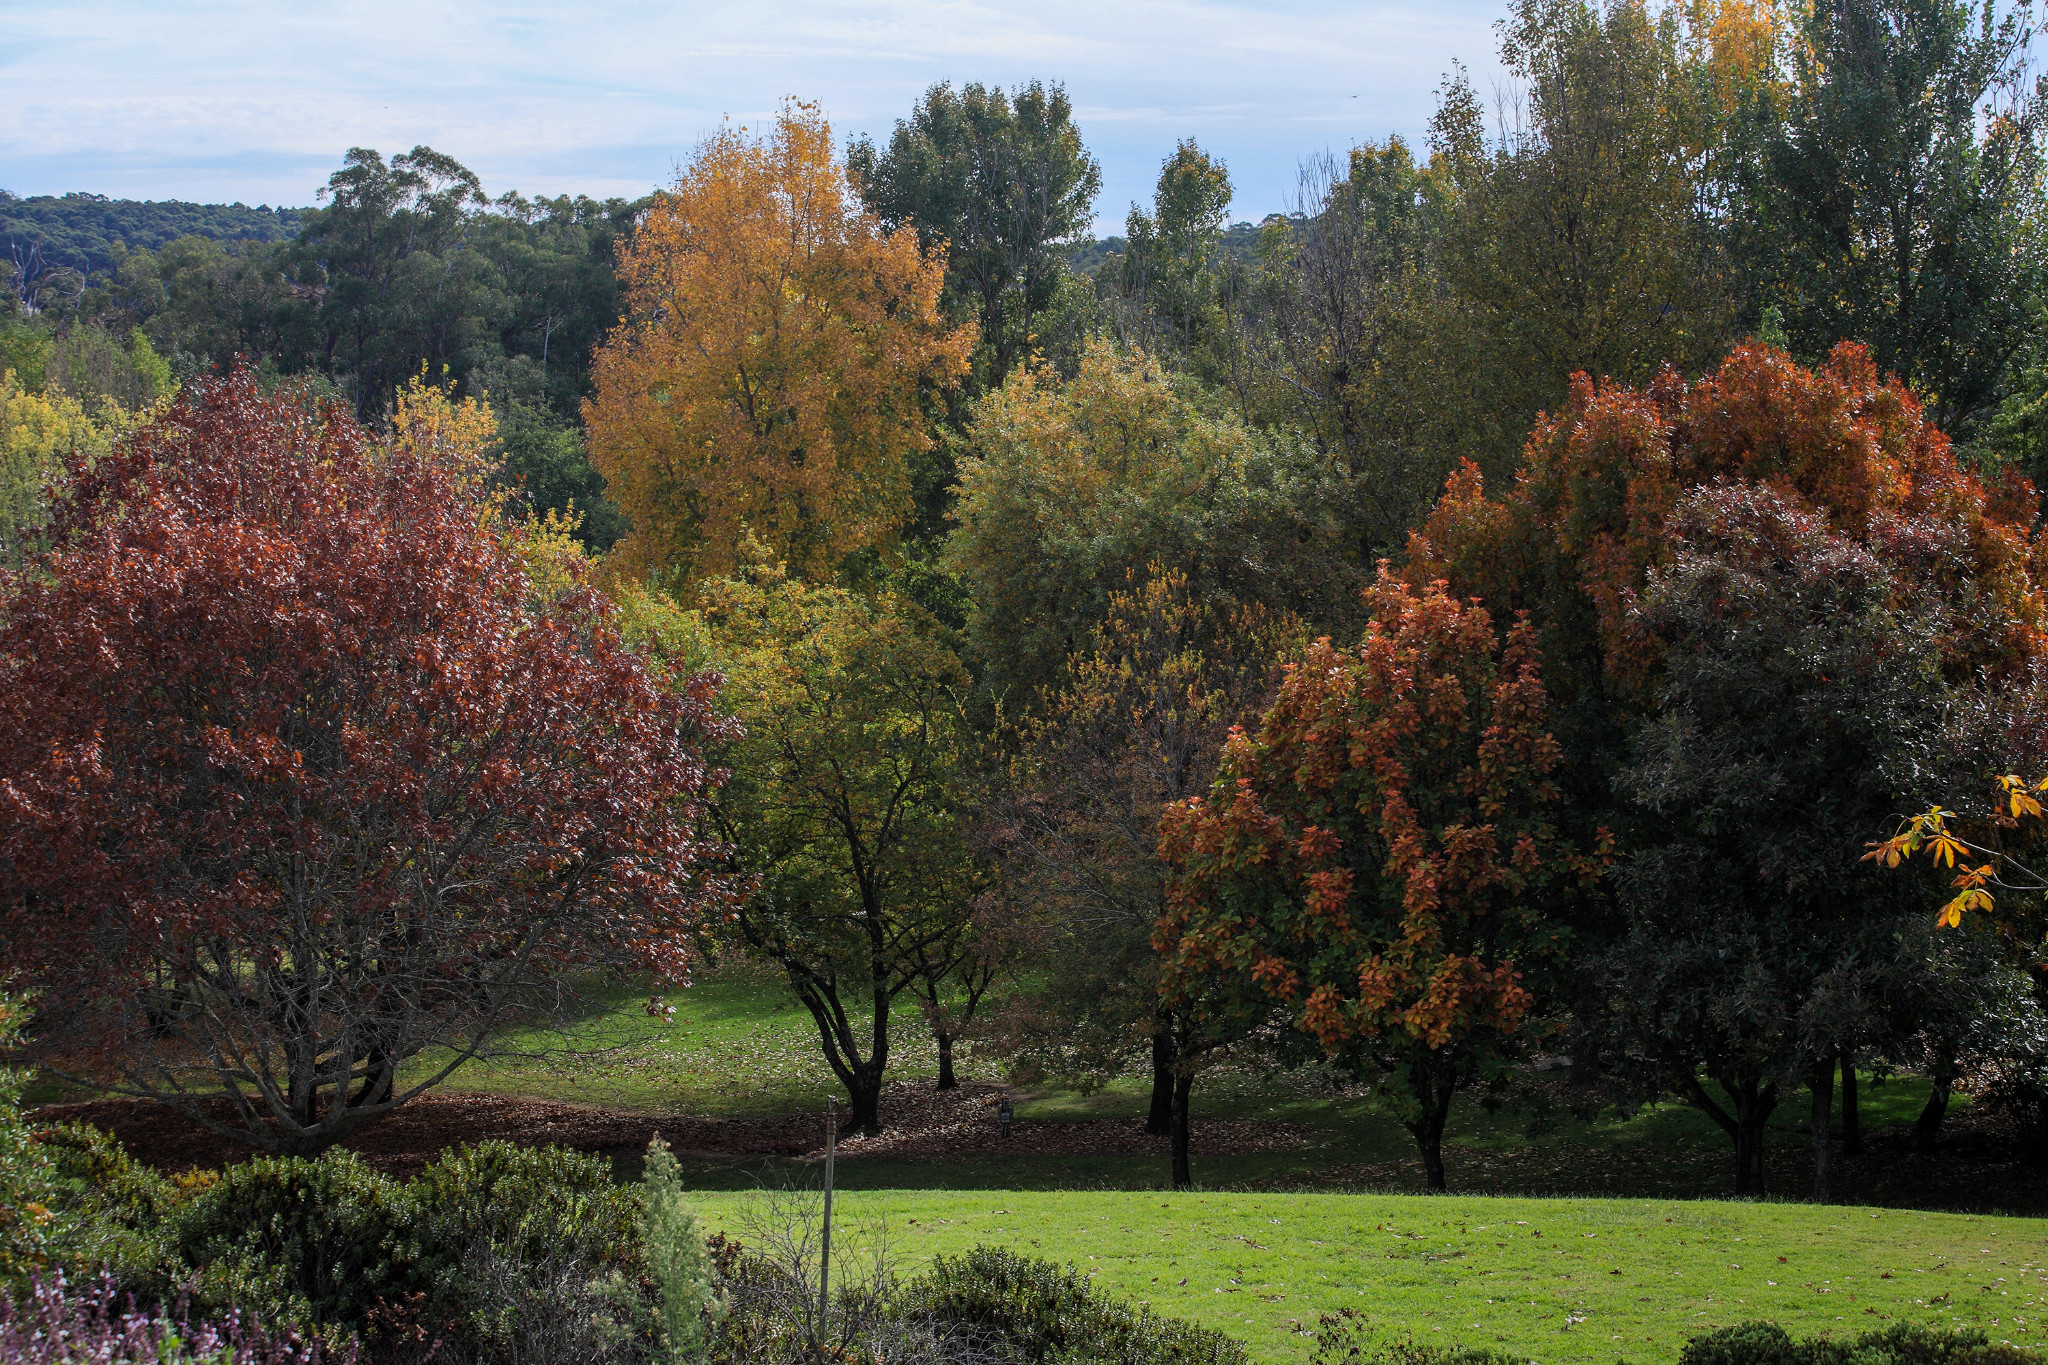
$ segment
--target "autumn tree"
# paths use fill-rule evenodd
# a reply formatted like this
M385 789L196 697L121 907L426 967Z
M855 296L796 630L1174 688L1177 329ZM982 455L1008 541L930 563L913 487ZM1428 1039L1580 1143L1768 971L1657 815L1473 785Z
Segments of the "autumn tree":
M890 1058L892 1010L897 998L920 983L932 962L958 964L973 926L974 870L963 827L964 770L969 739L959 708L968 677L934 621L915 604L887 595L870 598L834 585L806 585L769 560L758 560L737 577L707 580L701 587L710 647L729 673L721 702L745 727L727 754L733 774L715 809L743 867L759 881L738 912L738 930L752 950L778 966L815 1022L826 1059L849 1094L848 1127L871 1134L881 1131L880 1096Z
M417 388L401 395L393 438L373 443L345 412L269 395L243 370L189 386L175 407L95 462L75 458L49 528L51 547L25 575L9 579L0 637L0 948L5 971L37 994L33 1052L120 1092L152 1098L265 1151L312 1153L438 1084L510 1025L544 1020L575 1005L571 982L607 968L682 976L692 935L731 898L697 826L712 781L700 752L727 732L711 711L712 681L662 687L622 642L605 599L573 586L541 605L477 456L489 414Z
M1499 1076L1523 1044L1558 1032L1544 988L1564 963L1572 933L1559 907L1601 874L1605 843L1580 849L1556 827L1558 746L1548 730L1534 626L1519 620L1501 638L1485 608L1451 598L1440 583L1416 591L1385 571L1368 595L1372 613L1362 644L1345 650L1321 638L1288 671L1256 730L1233 733L1211 792L1170 806L1162 824L1161 855L1173 868L1159 937L1171 949L1164 980L1168 1001L1195 997L1212 977L1262 991L1333 1058L1391 1076L1400 1119L1417 1141L1431 1190L1446 1188L1440 1143L1452 1100L1462 1088Z
M1816 984L1849 951L1864 892L1837 877L1813 874L1805 852L1863 840L1828 822L1810 765L1823 737L1840 765L1830 776L1859 802L1842 818L1868 820L1879 806L1990 757L2012 726L1989 725L1941 767L1906 780L1899 747L1851 722L1908 702L1877 674L1814 664L1826 656L1911 655L1909 632L1876 646L1850 637L1910 604L1932 621L1927 686L1947 691L1950 712L2000 714L1999 694L2023 690L2043 646L2043 604L2031 575L2033 493L2022 484L1989 486L1959 464L1948 442L1902 383L1881 382L1865 348L1844 344L1816 371L1753 344L1692 385L1669 373L1645 390L1576 379L1568 407L1537 425L1516 484L1495 500L1472 468L1457 475L1411 549L1410 581L1444 580L1503 609L1530 613L1567 760L1558 774L1576 821L1612 824L1624 850L1620 917L1582 926L1588 955L1610 953L1611 985L1624 998L1684 1003L1694 1034L1644 1007L1607 1014L1589 997L1585 1018L1624 1021L1627 1035L1586 1039L1583 1060L1626 1068L1661 1055L1661 1083L1698 1104L1708 1093L1678 1057L1687 1045L1699 1072L1723 1071L1743 1095L1714 1100L1732 1121L1743 1188L1760 1178L1754 1142L1779 1085L1795 1084L1850 1038L1839 1028L1802 1033ZM1654 584L1679 592L1671 573L1740 548L1693 547L1679 516L1703 490L1726 486L1729 497L1771 497L1826 535L1772 568L1761 559L1721 562L1727 581L1777 586L1729 599L1702 586L1668 629L1642 614ZM1702 861L1747 810L1778 809L1784 841L1750 845L1706 886ZM1883 570L1834 621L1808 615L1823 596L1834 565L1868 568L1869 555ZM1747 979L1720 974L1714 936L1773 972L1772 1006L1747 1012ZM1835 731L1771 729L1800 708L1843 718ZM1790 654L1744 658L1772 630ZM1749 899L1718 899L1748 885Z
M633 528L619 548L631 571L688 582L732 570L748 527L800 576L829 578L851 552L888 544L910 514L911 461L932 444L922 401L929 391L956 383L965 371L972 330L951 328L938 308L945 268L908 227L889 232L859 205L834 154L831 128L812 105L791 104L765 139L729 124L702 144L671 190L656 198L620 260L627 314L594 360L595 394L585 408L591 457Z
M1042 1069L1092 1083L1125 1071L1136 1057L1148 1060L1152 1084L1146 1131L1170 1136L1175 1184L1188 1183L1189 1103L1196 1075L1235 1031L1162 999L1155 931L1166 911L1169 867L1160 857L1160 816L1173 803L1207 789L1230 727L1254 719L1277 678L1281 660L1302 643L1299 619L1200 595L1180 571L1155 566L1112 596L1087 645L1068 660L1059 684L1019 725L1011 777L985 812L984 836L1001 862L1003 891L1042 926L1041 950L1033 963L1030 1022L1014 1040L1021 1056Z

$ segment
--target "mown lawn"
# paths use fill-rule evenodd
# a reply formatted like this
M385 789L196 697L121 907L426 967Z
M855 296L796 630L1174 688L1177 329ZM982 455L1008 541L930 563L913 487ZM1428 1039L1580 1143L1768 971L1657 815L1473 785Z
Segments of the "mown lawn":
M904 1274L931 1258L987 1243L1075 1264L1109 1290L1237 1336L1260 1362L1304 1361L1318 1316L1348 1306L1366 1315L1378 1335L1493 1348L1540 1362L1673 1361L1687 1338L1710 1327L1767 1318L1798 1334L1856 1334L1901 1319L1941 1327L1975 1326L2018 1345L2048 1346L2048 1220L1783 1204L1322 1194L1034 1192L883 1190L844 1194L836 1203L837 1237L880 1234ZM706 1226L744 1236L758 1195L703 1193L696 1200Z

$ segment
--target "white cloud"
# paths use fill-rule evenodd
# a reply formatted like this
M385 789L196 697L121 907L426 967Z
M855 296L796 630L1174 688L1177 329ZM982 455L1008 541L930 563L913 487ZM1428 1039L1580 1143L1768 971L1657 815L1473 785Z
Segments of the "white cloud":
M787 94L819 100L841 132L884 134L931 82L1063 80L1085 136L1104 166L1103 225L1113 230L1129 200L1147 198L1159 164L1180 137L1193 136L1230 163L1242 217L1287 207L1300 158L1396 131L1415 138L1433 107L1432 91L1454 58L1490 81L1498 0L1267 4L1089 0L697 4L482 3L478 0L229 0L171 5L135 0L75 0L64 6L0 0L0 76L10 115L0 127L0 185L24 194L82 189L123 196L307 204L350 145L394 152L424 142L473 166L491 190L636 194L661 183L721 116L760 120Z

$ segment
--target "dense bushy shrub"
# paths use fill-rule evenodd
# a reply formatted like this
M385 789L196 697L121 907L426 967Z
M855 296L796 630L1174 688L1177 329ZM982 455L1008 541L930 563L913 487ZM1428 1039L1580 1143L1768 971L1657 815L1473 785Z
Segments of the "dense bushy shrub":
M641 1231L642 1202L636 1191L616 1185L604 1160L556 1148L524 1148L499 1140L446 1153L411 1182L415 1279L425 1294L426 1319L469 1360L575 1360L581 1365L643 1357L656 1327Z
M1152 1312L1148 1307L1099 1295L1079 1272L1046 1260L1021 1257L1004 1249L982 1246L956 1259L937 1257L927 1275L912 1283L904 1294L904 1311L941 1329L967 1329L951 1335L1005 1360L1033 1363L1081 1358L1104 1365L1242 1365L1248 1359L1241 1344L1224 1334Z
M410 1268L416 1260L410 1196L402 1186L372 1170L353 1154L336 1148L315 1159L259 1157L229 1168L176 1218L168 1243L180 1262L196 1271L195 1294L206 1306L237 1307L269 1324L298 1323L356 1326L379 1300L412 1289Z
M1797 1341L1774 1323L1752 1322L1720 1329L1691 1339L1681 1352L1680 1365L2042 1365L2045 1356L2004 1343L1994 1343L1979 1329L1947 1331L1901 1322L1845 1341L1822 1337Z
M60 1274L47 1283L35 1276L19 1307L9 1295L0 1292L0 1365L319 1365L328 1360L353 1365L357 1354L353 1344L329 1353L318 1339L271 1333L245 1323L232 1311L221 1322L192 1322L181 1306L176 1313L138 1311L131 1297L124 1304L111 1275L78 1287L68 1286Z
M658 1317L657 1336L664 1365L682 1365L703 1357L708 1330L722 1316L724 1305L715 1288L711 1261L699 1226L688 1209L676 1160L658 1135L649 1144L643 1187L642 1242L655 1295Z

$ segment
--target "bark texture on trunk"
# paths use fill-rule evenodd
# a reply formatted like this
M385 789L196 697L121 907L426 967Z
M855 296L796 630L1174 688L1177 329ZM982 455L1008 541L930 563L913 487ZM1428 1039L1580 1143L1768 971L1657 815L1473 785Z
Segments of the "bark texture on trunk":
M863 1068L848 1085L850 1102L847 1119L841 1131L849 1133L856 1132L866 1136L878 1136L882 1130L879 1115L879 1101L882 1085L880 1069Z
M1162 1023L1152 1035L1152 1085L1148 1114L1144 1130L1148 1134L1165 1136L1172 1132L1175 1046L1170 1024Z
M1172 1093L1171 1173L1172 1187L1178 1191L1191 1188L1190 1135L1190 1102L1192 1077L1183 1075L1175 1078Z
M957 1088L953 1054L954 1040L951 1035L942 1033L936 1035L939 1055L939 1070L936 1089L942 1091Z
M1818 1203L1829 1203L1832 1197L1831 1182L1832 1140L1830 1124L1832 1113L1836 1059L1831 1055L1813 1064L1810 1080L1811 1099L1809 1121L1814 1167L1812 1199Z

